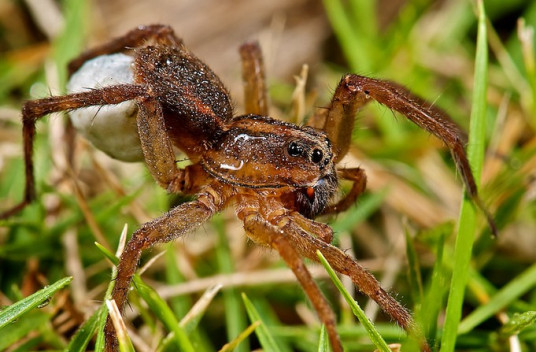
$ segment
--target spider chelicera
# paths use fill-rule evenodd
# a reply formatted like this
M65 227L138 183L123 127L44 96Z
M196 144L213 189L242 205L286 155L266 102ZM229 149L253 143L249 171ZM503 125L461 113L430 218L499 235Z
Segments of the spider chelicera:
M246 44L240 47L245 85L246 115L234 116L229 94L217 76L187 49L168 25L139 26L122 37L86 52L70 63L70 94L25 102L23 109L23 128L26 184L23 202L0 215L4 218L15 214L36 198L33 177L32 150L36 120L52 112L70 111L73 123L96 147L121 160L143 160L157 183L171 193L194 195L195 200L179 205L160 217L141 226L132 236L121 256L112 296L121 312L125 306L129 286L143 250L156 244L173 240L200 226L216 213L232 204L248 235L254 242L274 248L293 271L326 327L334 352L343 350L335 325L335 316L304 264L302 257L318 260L316 250L320 251L335 270L350 277L359 290L370 297L405 330L412 331L414 326L411 314L382 288L375 278L347 254L330 244L333 234L329 226L313 220L316 216L341 212L352 205L365 188L366 176L361 168L336 169L336 165L348 151L356 111L372 99L404 115L419 126L438 137L449 147L470 196L484 212L494 232L493 221L481 203L464 148L463 133L443 111L415 96L396 83L350 74L344 76L337 87L330 105L310 118L304 127L268 118L262 57L257 43ZM338 188L338 178L353 181L351 189L338 203L330 203ZM117 351L117 339L110 318L105 326L107 351ZM185 153L192 164L182 169L177 168L173 145ZM82 109L97 106L100 114ZM88 85L87 78L93 76L95 82Z

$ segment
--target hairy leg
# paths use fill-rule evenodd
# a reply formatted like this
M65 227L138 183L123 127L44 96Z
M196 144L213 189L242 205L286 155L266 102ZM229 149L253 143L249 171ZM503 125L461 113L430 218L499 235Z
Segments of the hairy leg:
M242 74L244 86L245 113L265 116L268 115L268 101L266 93L265 75L264 66L261 49L257 42L250 42L242 45L239 50L240 52L242 63Z
M384 311L388 314L402 327L407 330L413 329L413 320L409 312L383 289L373 275L367 271L353 259L338 248L323 242L311 235L307 233L293 223L289 221L283 230L290 235L291 240L302 255L318 262L316 251L319 250L335 270L350 277L359 290L377 302Z
M116 303L120 311L123 312L126 302L129 288L143 250L151 247L157 243L169 242L199 227L224 206L226 199L220 185L214 187L208 186L198 196L197 200L180 205L162 216L145 224L133 234L121 256L112 293L112 298ZM118 351L117 341L114 327L109 317L105 326L106 345L106 352Z
M457 168L462 176L467 191L473 201L483 212L493 233L497 233L495 222L479 197L476 184L464 149L465 135L458 126L443 110L413 94L403 86L389 81L370 78L353 74L349 74L343 77L337 87L331 102L327 109L322 110L309 121L309 125L324 130L332 142L336 154L335 161L340 161L349 150L356 111L368 102L374 100L405 116L415 124L439 138L447 145L456 163Z
M336 319L334 314L322 293L317 286L307 268L291 242L286 237L284 232L278 227L272 224L265 219L257 212L249 212L246 211L238 213L238 217L243 221L245 229L249 237L258 243L268 245L277 250L283 259L294 273L298 280L318 314L320 319L325 326L334 352L342 352L343 350L339 335L336 330Z
M357 288L363 293L377 302L380 307L403 328L409 333L413 334L419 341L423 351L430 351L430 348L421 332L415 324L410 312L384 290L374 276L361 266L352 258L338 248L326 243L306 232L289 218L284 225L280 226L282 231L289 236L289 240L301 255L315 261L319 260L315 251L320 251L332 267L339 273L349 276Z
M268 221L279 228L287 237L300 254L313 260L318 261L316 251L320 250L335 270L350 277L359 290L377 302L385 312L389 314L401 326L407 330L413 329L413 320L409 312L385 291L381 287L378 281L367 271L353 259L338 248L331 245L323 241L320 236L311 232L312 227L306 227L300 224L301 220L294 217L293 213L285 212L284 208L279 207L275 201L262 204L261 212Z
M363 169L359 168L350 168L348 169L342 169L338 170L339 177L343 179L348 180L353 182L352 187L349 192L339 201L335 204L328 206L322 213L322 215L335 214L343 212L355 204L359 196L365 191L366 183L366 175Z
M117 104L128 100L132 100L138 97L147 95L146 89L141 85L122 85L110 86L95 90L62 96L52 97L26 102L22 110L23 135L25 170L25 193L22 201L12 208L0 214L0 219L9 217L17 213L30 203L35 199L35 191L33 161L33 146L35 134L35 124L37 120L50 113L81 108L91 106L100 105Z
M148 97L137 98L139 111L137 118L138 132L144 156L145 162L152 176L161 187L172 193L184 192L189 193L195 192L201 185L207 182L206 175L199 166L194 166L183 169L178 168L176 162L176 157L173 150L171 141L169 140L160 103L154 98Z

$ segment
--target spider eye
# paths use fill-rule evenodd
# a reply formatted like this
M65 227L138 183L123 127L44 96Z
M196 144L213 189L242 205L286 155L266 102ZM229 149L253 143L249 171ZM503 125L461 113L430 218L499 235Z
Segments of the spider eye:
M311 161L314 163L319 163L323 158L323 153L322 151L318 149L314 149L311 156Z
M295 142L291 142L288 147L288 154L293 157L296 157L302 155L303 151L303 147L298 144Z

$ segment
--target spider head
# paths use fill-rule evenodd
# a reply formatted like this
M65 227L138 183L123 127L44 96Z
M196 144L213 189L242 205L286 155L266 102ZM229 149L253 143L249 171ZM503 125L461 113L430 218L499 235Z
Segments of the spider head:
M229 122L219 139L207 148L203 156L202 165L208 173L227 183L242 187L261 189L280 189L287 194L293 194L294 205L307 216L312 217L322 210L335 191L337 184L332 146L325 133L310 127L302 127L266 117L250 115L235 118Z

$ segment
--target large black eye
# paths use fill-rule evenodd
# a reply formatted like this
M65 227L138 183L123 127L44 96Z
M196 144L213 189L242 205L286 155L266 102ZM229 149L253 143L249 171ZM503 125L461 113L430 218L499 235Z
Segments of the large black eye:
M295 142L291 142L288 147L288 154L293 157L296 157L302 155L303 151L303 147L298 144Z
M318 149L314 149L311 156L311 161L314 163L319 163L323 158L323 153L322 151Z

